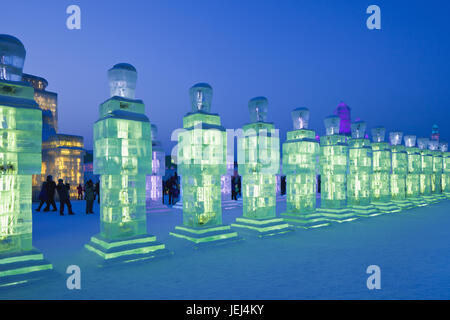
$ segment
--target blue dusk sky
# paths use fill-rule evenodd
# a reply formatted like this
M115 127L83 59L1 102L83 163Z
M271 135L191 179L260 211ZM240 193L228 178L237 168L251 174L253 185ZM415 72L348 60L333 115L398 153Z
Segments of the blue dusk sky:
M159 136L168 154L175 143L170 141L171 131L182 126L182 118L190 109L188 90L196 82L208 82L214 89L212 112L220 113L225 128L238 128L249 121L247 102L254 96L266 96L269 101L269 118L280 130L282 141L292 126L290 113L294 108L307 107L311 110L310 128L324 134L323 119L330 114L342 99L352 108L352 117L367 121L368 129L382 124L389 131L398 130L419 136L429 136L434 122L440 126L441 140L450 140L450 84L449 50L450 46L449 1L390 1L254 0L140 0L116 1L109 0L1 1L0 33L15 35L24 43L27 53L24 71L48 79L48 90L58 92L59 132L84 136L86 149L92 149L93 124L98 117L98 105L110 97L106 73L114 64L121 62L131 63L139 70L136 97L145 101L147 116L159 127ZM381 30L369 30L366 26L366 8L373 3L381 7ZM81 7L81 30L66 29L66 9L71 3Z

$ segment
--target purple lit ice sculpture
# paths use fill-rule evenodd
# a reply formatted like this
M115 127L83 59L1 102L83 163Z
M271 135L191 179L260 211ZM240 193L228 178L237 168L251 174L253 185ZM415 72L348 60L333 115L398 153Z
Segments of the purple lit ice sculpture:
M163 195L162 178L165 174L165 153L161 143L157 138L157 134L158 130L156 125L152 124L151 123L152 142L152 174L146 176L146 189L147 211L167 211L167 206L163 204Z

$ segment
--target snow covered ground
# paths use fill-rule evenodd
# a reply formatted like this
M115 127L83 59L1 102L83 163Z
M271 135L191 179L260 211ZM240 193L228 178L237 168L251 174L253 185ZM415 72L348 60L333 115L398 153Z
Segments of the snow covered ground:
M247 237L241 242L195 250L185 241L168 236L169 231L182 222L182 211L173 209L166 213L153 213L148 215L148 231L175 253L171 256L138 264L130 264L105 268L96 267L83 247L99 229L99 206L95 204L95 215L84 215L84 201L73 201L75 216L59 216L57 212L34 213L33 237L35 245L53 265L58 275L54 278L38 284L0 290L0 299L450 299L450 201L445 201L426 208L418 208L400 213L368 218L314 230L299 230L283 236L260 239ZM68 290L66 286L66 268L70 265L79 265L82 273L82 290ZM368 290L366 286L366 267L374 264L381 267L381 290ZM230 223L241 214L242 208L224 211L224 223ZM277 213L284 211L285 201L278 203Z

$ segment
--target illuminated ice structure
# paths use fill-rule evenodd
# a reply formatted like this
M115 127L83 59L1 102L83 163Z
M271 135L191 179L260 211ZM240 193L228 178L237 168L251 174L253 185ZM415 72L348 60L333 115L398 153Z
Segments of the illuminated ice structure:
M216 243L227 241L238 240L238 233L233 231L230 226L222 224L221 191L221 176L227 174L226 159L226 148L227 144L225 128L221 124L220 116L210 112L213 91L211 85L204 83L199 83L190 88L191 107L192 111L186 114L183 119L183 130L178 137L178 171L182 177L183 199L183 225L175 227L175 230L170 235L193 242L196 246L212 242Z
M340 223L358 219L351 208L347 207L347 180L348 154L348 145L346 142L346 136L339 134L340 122L340 118L334 115L325 118L324 122L326 129L326 135L320 138L320 159L319 157L321 180L321 208L316 210L330 221Z
M392 202L404 210L413 208L415 206L410 200L406 198L406 176L408 172L408 154L404 145L401 144L403 136L403 132L390 132L389 136L391 147L391 156L392 170L390 184L391 196Z
M34 88L21 80L26 51L23 45L17 38L7 35L0 35L0 287L26 283L35 280L42 279L52 269L52 265L44 260L42 253L33 247L32 240L32 175L41 172L42 112L34 99Z
M157 126L153 124L151 125L152 143L152 174L146 177L146 192L147 208L147 212L163 212L168 211L168 207L163 204L163 194L162 177L165 176L165 153L161 143L157 138Z
M429 138L418 138L417 143L419 148L419 152L421 156L421 163L420 186L420 193L422 197L428 204L432 204L440 201L432 194L431 177L433 173L433 155L432 151L428 149Z
M439 142L435 140L430 140L428 146L433 156L433 172L431 175L431 191L433 196L438 200L445 200L446 196L442 192L442 184L443 162L443 153L439 147Z
M111 97L99 106L100 117L94 125L94 173L100 175L101 192L100 213L100 233L92 237L86 248L102 258L101 264L116 262L129 262L149 259L166 252L165 245L155 241L157 237L147 234L146 205L146 175L152 174L152 163L151 126L149 120L145 114L145 106L141 100L135 100L135 91L137 76L136 69L129 64L121 63L116 65L108 71L108 75Z
M400 207L392 202L391 192L390 188L391 182L392 162L391 149L389 144L385 142L385 127L376 127L371 130L372 136L372 160L373 170L371 182L372 204L382 213L392 213L401 211Z
M443 155L443 164L442 185L442 190L443 194L448 198L446 199L450 199L450 152L448 152L448 143L444 142L440 143L440 150L442 151Z
M317 160L320 148L318 143L315 138L316 132L308 129L309 117L309 110L306 108L297 108L291 112L294 130L287 132L287 139L282 148L283 172L286 176L286 211L280 215L291 225L300 228L315 228L329 225L327 218L316 212L316 196L317 184L316 173L318 165Z
M348 140L349 150L349 168L347 180L347 205L359 216L366 216L364 217L376 216L380 214L379 210L371 204L371 189L372 163L372 148L369 140L365 138L366 128L366 123L362 121L357 121L351 124L352 138Z
M407 154L407 158L408 166L407 164L406 187L406 199L412 202L416 206L422 207L423 206L427 206L427 204L420 195L420 185L421 163L421 156L419 150L416 146L416 136L412 135L405 135L404 140Z
M233 227L241 229L247 232L255 233L259 237L284 233L292 230L289 226L282 218L276 218L276 174L279 173L280 157L280 144L278 132L272 123L267 123L268 100L264 97L257 97L250 100L248 105L251 123L244 125L242 129L242 134L238 139L237 155L238 161L238 171L242 178L243 217L236 218L236 222L232 224Z

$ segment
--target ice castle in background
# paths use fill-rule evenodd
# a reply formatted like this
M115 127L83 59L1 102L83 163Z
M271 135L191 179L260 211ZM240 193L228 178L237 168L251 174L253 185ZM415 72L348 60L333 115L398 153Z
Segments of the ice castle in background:
M33 200L37 200L42 184L48 175L52 175L54 180L62 179L71 185L70 193L71 197L76 197L77 192L76 186L84 183L84 170L83 166L84 148L83 137L64 134L58 134L58 122L57 93L51 92L46 90L48 83L46 79L28 74L23 74L21 79L25 82L30 84L34 89L34 99L42 110L42 159L41 174L33 175Z

